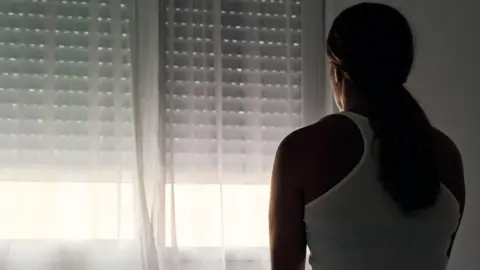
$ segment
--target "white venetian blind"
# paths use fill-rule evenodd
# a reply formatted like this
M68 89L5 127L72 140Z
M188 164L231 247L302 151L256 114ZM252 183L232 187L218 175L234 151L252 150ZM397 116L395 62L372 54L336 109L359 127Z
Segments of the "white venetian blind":
M133 130L131 100L131 76L127 8L128 0L18 0L12 1L0 1L0 216L9 222L0 223L0 239L109 239L133 237L132 204L133 142Z
M160 90L165 100L163 124L165 128L165 166L167 173L167 182L165 194L165 246L185 251L194 248L199 260L236 261L229 254L240 254L253 264L265 264L268 260L268 235L267 216L270 174L276 149L283 138L302 124L301 41L301 5L300 1L264 0L195 0L179 1L169 0L165 11L166 43L166 88ZM249 266L240 268L257 269ZM228 250L225 255L221 250Z
M171 141L168 145L171 155L167 160L173 169L174 182L206 182L267 184L275 152L280 141L295 128L301 125L302 104L301 87L301 6L299 1L281 0L216 0L212 1L189 0L185 1L170 1L167 12L167 92L167 134Z
M59 181L85 180L84 174L77 175L78 171L89 170L95 173L113 171L115 176L106 177L102 180L118 180L118 168L124 164L132 163L133 128L132 123L129 50L127 30L128 23L125 0L101 0L97 1L81 0L27 0L23 1L0 1L0 163L3 170L1 177L6 180L29 180L28 172L47 173L43 180Z

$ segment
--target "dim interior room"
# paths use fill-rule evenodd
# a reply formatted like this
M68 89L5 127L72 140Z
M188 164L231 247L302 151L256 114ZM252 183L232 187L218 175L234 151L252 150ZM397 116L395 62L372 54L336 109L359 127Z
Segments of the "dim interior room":
M316 122L322 117L336 111L329 83L329 65L325 55L325 39L334 18L345 8L360 1L342 0L1 0L0 5L0 218L0 270L93 270L102 269L135 270L198 270L269 269L268 210L270 176L276 149L284 137L297 128ZM415 34L416 54L413 71L406 85L423 106L433 124L450 136L458 145L464 161L467 196L465 213L449 263L449 270L475 270L479 268L480 228L480 165L480 113L475 113L480 96L476 66L480 61L480 37L478 33L480 2L471 0L384 0L379 2L395 6L408 18Z

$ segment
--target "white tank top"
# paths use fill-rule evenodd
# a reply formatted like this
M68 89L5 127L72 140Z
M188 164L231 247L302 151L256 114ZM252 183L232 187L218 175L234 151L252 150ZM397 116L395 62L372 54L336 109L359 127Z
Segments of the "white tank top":
M309 260L313 270L440 270L445 270L448 260L446 254L460 217L459 204L451 192L443 184L437 200L433 206L416 212L410 216L404 215L383 188L377 176L377 164L374 159L371 150L373 132L367 118L351 112L344 112L340 114L352 119L360 130L364 140L364 152L358 165L339 183L323 195L306 205L304 215L308 246L311 254Z

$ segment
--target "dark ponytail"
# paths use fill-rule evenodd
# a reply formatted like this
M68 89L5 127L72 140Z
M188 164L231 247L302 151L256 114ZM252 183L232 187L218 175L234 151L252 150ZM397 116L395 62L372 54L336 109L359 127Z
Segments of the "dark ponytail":
M373 145L379 164L379 178L385 189L402 211L408 212L423 209L435 203L440 187L440 183L434 148L434 131L423 109L403 85L411 69L414 54L412 33L408 21L396 10L383 4L363 3L346 9L335 19L327 41L328 55L335 66L347 75L358 95L364 97L369 103L368 117L375 134Z
M438 172L434 150L434 144L433 129L424 111L413 97L401 84L396 90L391 87L387 90L398 92L391 96L396 98L390 102L372 102L372 112L369 116L371 125L374 130L375 138L373 147L380 165L379 177L384 187L401 209L408 212L425 208L435 203L440 186Z

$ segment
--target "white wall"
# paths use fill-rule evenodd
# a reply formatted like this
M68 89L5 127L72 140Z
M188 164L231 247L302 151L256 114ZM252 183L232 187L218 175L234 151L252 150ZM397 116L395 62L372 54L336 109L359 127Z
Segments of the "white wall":
M400 9L408 17L416 35L417 43L417 57L414 69L409 80L409 88L424 106L432 122L451 137L457 144L462 154L464 162L467 190L467 203L463 222L456 241L449 266L449 270L476 270L480 268L480 186L480 114L476 109L480 100L480 1L476 0L385 0L380 2L392 5ZM326 15L329 22L344 8L350 5L362 1L350 0L326 0ZM331 26L327 23L327 30Z

